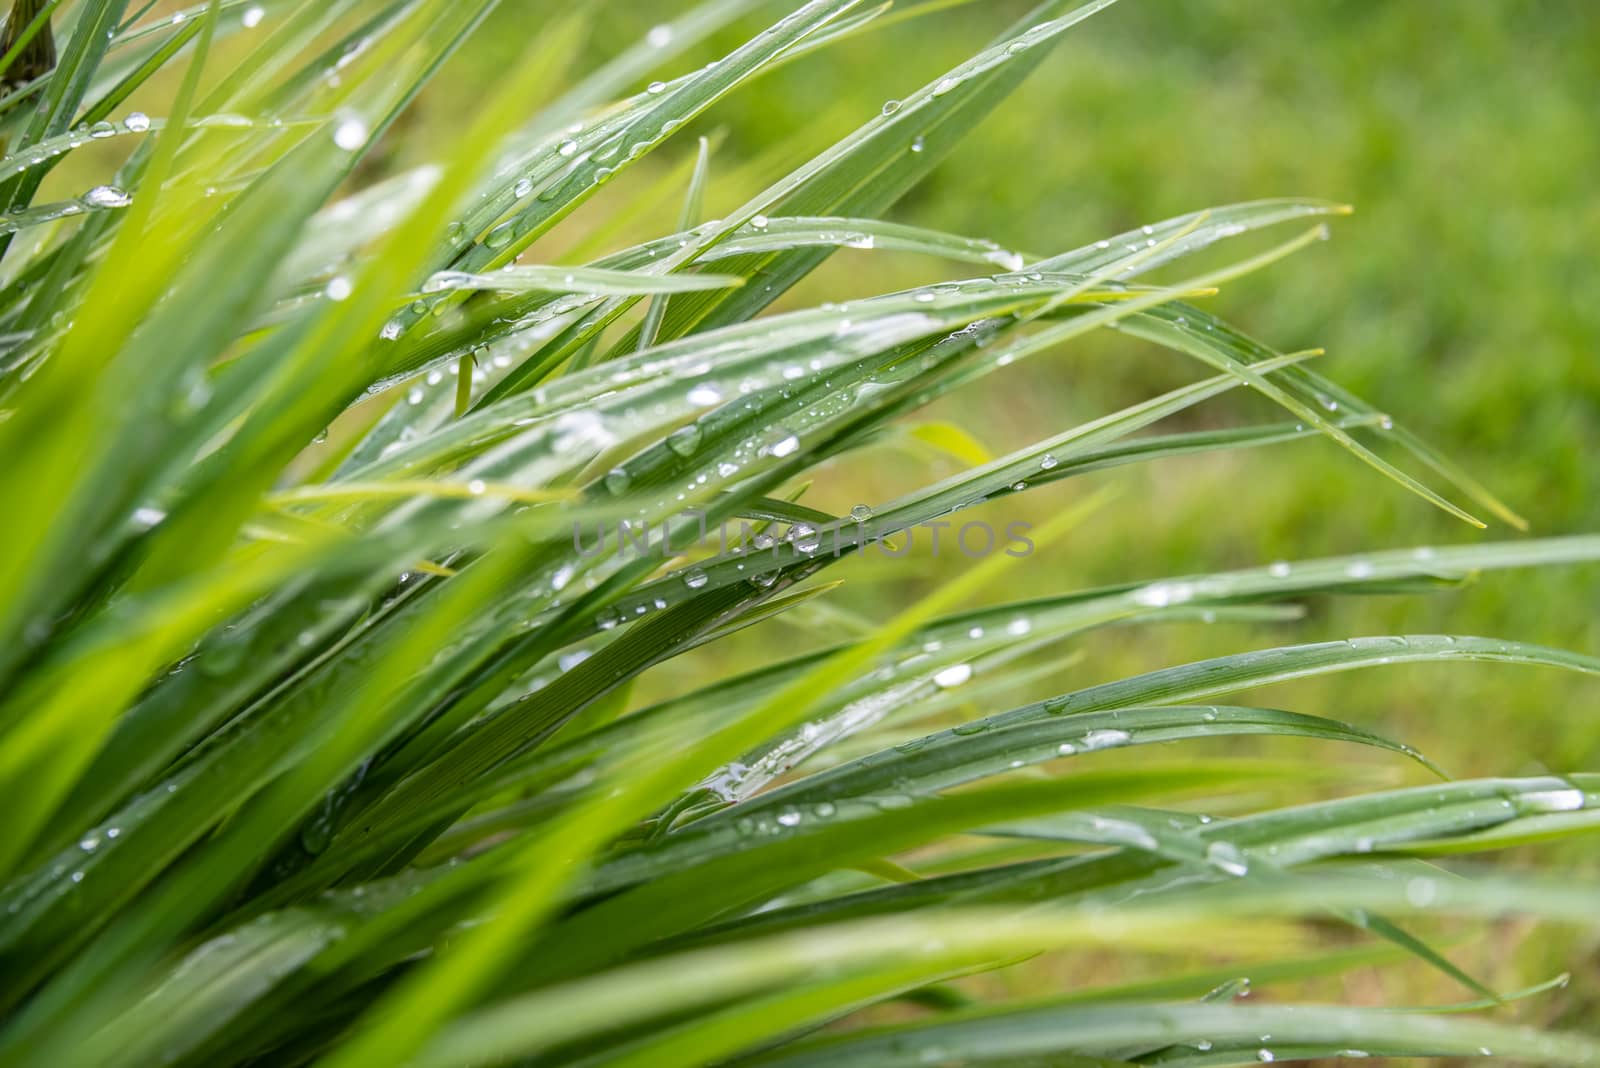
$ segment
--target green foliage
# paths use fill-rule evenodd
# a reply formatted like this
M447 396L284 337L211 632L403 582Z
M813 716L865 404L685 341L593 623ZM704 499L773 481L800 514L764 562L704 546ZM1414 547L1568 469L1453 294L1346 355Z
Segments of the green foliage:
M432 164L375 181L361 165L403 134L407 106L494 9L493 0L229 0L180 13L83 0L46 11L19 3L4 39L18 58L43 39L59 53L0 101L7 136L0 490L10 507L0 568L0 884L0 1065L913 1063L1232 1064L1362 1053L1600 1064L1600 1040L1515 1026L1505 1004L1545 990L1492 991L1411 927L1511 911L1592 927L1592 895L1560 880L1437 867L1439 857L1573 837L1594 829L1600 780L1575 773L1371 789L1351 767L1282 760L1148 758L1143 746L1257 736L1358 747L1444 775L1405 743L1322 716L1218 701L1271 682L1400 663L1474 659L1600 675L1600 659L1530 643L1460 635L1383 636L1275 647L1182 664L1010 707L1012 694L1094 628L1293 619L1303 597L1426 592L1493 570L1595 561L1600 537L1574 537L1396 550L1167 578L978 606L1003 572L1039 574L1116 505L1087 494L1030 535L1033 554L994 552L880 625L827 614L829 568L980 505L1125 465L1326 437L1328 454L1472 524L1516 514L1377 407L1191 303L1316 241L1341 205L1313 199L1261 201L1189 213L1067 251L1030 250L879 219L1107 0L1051 1L721 217L703 222L717 139L685 148L673 134L768 72L909 15L944 17L938 0L892 14L859 0L811 0L757 31L754 0L716 0L607 57L582 11L548 18L491 93L473 101ZM1104 329L1192 359L1204 375L908 493L837 515L803 502L806 486L909 438L970 457L982 448L953 426L897 435L910 413ZM1472 1002L1395 1012L1310 1004L1235 1004L1239 987L1181 962L1199 954L1291 984L1372 964L1426 966L1470 989ZM978 269L929 286L769 311L844 248L903 252ZM634 699L661 667L783 616L810 625L815 648L651 702ZM629 201L607 195L656 153L676 154L652 238L557 256L544 249L599 211L628 223ZM1167 961L1163 978L1022 999L992 996L993 972L1047 987L1049 968L1089 951ZM77 149L121 138L133 146L113 180L70 201L38 201L50 172ZM1247 390L1282 408L1286 420L1213 430L1150 430L1227 392ZM582 544L623 522L676 548L641 556ZM737 42L715 62L668 77L685 51L723 36ZM165 115L129 112L127 100L170 72ZM748 545L695 543L701 524L748 526ZM1311 228L1239 253L1235 239L1296 222Z

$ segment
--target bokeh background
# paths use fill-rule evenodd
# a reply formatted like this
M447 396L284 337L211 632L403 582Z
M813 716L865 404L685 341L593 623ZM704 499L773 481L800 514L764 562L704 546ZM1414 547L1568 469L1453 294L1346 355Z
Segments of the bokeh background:
M1322 196L1356 206L1327 242L1228 287L1211 306L1282 351L1325 346L1322 368L1452 455L1527 517L1535 534L1600 532L1600 5L1589 0L1297 0L1126 0L1074 30L1030 82L892 213L893 219L980 236L1045 255L1205 205L1284 195ZM997 601L1106 583L1326 554L1521 536L1505 527L1480 533L1440 514L1323 441L1123 470L986 506L989 521L1038 520L1109 481L1123 489L1116 501L1062 544L1019 565L990 595ZM1394 668L1271 688L1248 700L1345 719L1411 742L1457 776L1600 769L1600 680L1489 664ZM716 137L708 210L715 216L963 58L1032 6L1023 0L976 0L855 38L789 65L722 103L687 133ZM1600 568L1491 575L1467 588L1426 596L1312 602L1304 622L1258 628L1189 626L1099 633L1015 695L1017 701L1212 654L1358 634L1442 632L1512 637L1600 653ZM957 424L995 455L1197 376L1196 365L1111 333L1011 368L925 417ZM369 178L421 162L538 30L555 0L508 0L364 169ZM764 625L710 656L720 671L792 653L848 618L884 619L961 559L899 561L874 557L839 567L838 612L810 611ZM1571 990L1521 1009L1527 1020L1581 1027L1600 1015L1595 948L1559 935L1522 940L1509 924L1451 948L1460 963L1507 987L1577 966ZM679 192L664 180L693 148L690 136L580 214L596 248L673 228ZM823 508L878 502L960 468L951 457L894 446L834 462L805 498ZM843 251L779 307L897 289L960 271L910 256ZM1426 781L1423 773L1377 754L1237 743L1183 754L1281 752L1324 759L1337 774L1311 792ZM610 0L597 8L594 60L685 9L690 0ZM1330 993L1363 1002L1461 998L1423 975L1396 985L1362 970ZM1183 420L1190 427L1274 417L1261 401L1240 395L1213 402ZM706 662L682 657L639 690L637 701L690 686ZM1600 878L1593 845L1569 845L1554 859ZM736 30L681 59L682 70L738 43ZM582 248L534 248L530 258L555 261ZM636 217L620 234L605 231L623 208Z

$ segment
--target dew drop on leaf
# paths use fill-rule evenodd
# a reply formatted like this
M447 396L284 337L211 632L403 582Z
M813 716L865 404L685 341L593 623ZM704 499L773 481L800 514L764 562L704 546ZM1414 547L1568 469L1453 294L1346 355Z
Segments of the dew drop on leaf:
M1083 747L1087 750L1094 750L1118 747L1129 744L1132 739L1128 732L1118 729L1096 729L1086 733L1082 740Z
M351 117L343 120L337 125L334 131L334 142L340 148L347 151L356 151L364 145L368 136L368 127L360 118Z
M128 206L132 201L131 195L118 187L109 185L101 185L93 188L84 195L83 200L87 206L99 208L118 208Z
M1248 863L1242 852L1230 842L1217 841L1209 844L1205 852L1206 861L1226 874L1242 877L1248 873Z
M674 452L681 456L687 457L693 455L700 445L702 438L701 428L695 424L688 424L671 433L667 439L667 445Z

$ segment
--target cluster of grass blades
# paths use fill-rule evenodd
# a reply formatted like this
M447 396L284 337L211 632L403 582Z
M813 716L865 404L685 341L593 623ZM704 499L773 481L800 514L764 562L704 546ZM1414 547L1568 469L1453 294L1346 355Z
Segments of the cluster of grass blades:
M1268 682L1379 665L1462 659L1600 673L1600 659L1493 637L1381 636L1243 652L1122 679L1006 710L1007 686L1100 626L1292 617L1300 597L1424 591L1490 571L1600 559L1600 537L1480 542L1173 577L974 608L999 569L1047 563L1110 503L1092 495L1032 534L1030 560L995 553L885 623L823 648L638 708L630 687L651 668L824 596L831 563L964 508L1119 465L1322 437L1437 507L1517 522L1489 493L1363 400L1190 302L1315 240L1338 205L1284 199L1217 207L1049 256L877 219L1106 0L1051 1L720 219L702 204L716 153L672 136L719 100L805 52L949 5L711 0L592 65L585 5L562 5L430 166L351 190L356 165L493 7L495 0L226 0L183 11L125 0L18 1L5 34L0 495L8 510L0 562L0 1065L872 1065L990 1063L1217 1065L1361 1055L1497 1057L1563 1065L1600 1065L1600 1040L1508 1023L1507 1003L1544 990L1491 991L1416 933L1416 917L1525 915L1592 928L1593 894L1570 882L1441 865L1439 858L1573 836L1595 825L1600 777L1440 781L1272 807L1307 767L1257 760L1101 760L1099 751L1250 735L1369 746L1421 761L1406 745L1322 716L1218 702ZM1107 327L1199 361L1195 382L894 499L835 516L800 502L799 486L824 461L878 448L894 420L983 377ZM681 158L682 207L648 240L566 264L539 263L541 238L656 150ZM1401 961L1439 970L1466 988L1460 1004L1384 1010L1237 998L1239 973L1270 986ZM837 249L877 246L959 264L948 283L762 315ZM1033 982L1030 998L974 998L988 973L1094 951L1168 960L1160 980ZM1284 422L1178 433L1156 425L1228 390L1253 390L1284 409ZM130 148L117 174L69 200L39 202L44 179L76 147L119 139ZM625 524L687 550L596 553L573 533ZM1313 228L1215 267L1227 238L1295 223ZM760 24L744 43L704 66L680 60L731 26ZM953 688L994 714L935 730ZM164 115L131 111L130 97L170 68ZM698 545L700 525L749 524L749 545ZM1209 267L1160 283L1148 275L1205 249Z

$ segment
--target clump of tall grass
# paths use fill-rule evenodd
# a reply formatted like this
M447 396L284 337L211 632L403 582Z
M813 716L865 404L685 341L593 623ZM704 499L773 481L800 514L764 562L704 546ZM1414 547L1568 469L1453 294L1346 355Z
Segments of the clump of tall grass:
M879 218L1103 1L1052 1L719 219L705 217L710 144L680 146L679 129L778 65L893 18L858 0L811 0L687 74L680 57L768 4L713 0L593 65L584 10L557 12L428 166L351 189L358 163L493 6L493 0L227 0L172 15L118 0L15 5L6 32L0 456L6 539L0 557L0 878L0 1064L842 1064L1009 1063L1215 1065L1347 1055L1494 1055L1560 1064L1600 1064L1600 1042L1499 1023L1502 1000L1411 930L1413 915L1522 913L1592 927L1593 891L1557 880L1446 872L1434 858L1574 835L1592 826L1596 776L1455 781L1207 818L1208 800L1276 796L1306 765L1159 755L1096 766L1099 751L1258 734L1359 745L1422 761L1402 743L1320 716L1218 701L1267 682L1384 664L1471 659L1597 672L1594 658L1493 637L1381 636L1252 651L1163 669L1005 709L1006 685L1095 627L1282 618L1305 596L1427 590L1490 569L1593 561L1600 538L1521 540L1273 564L976 606L999 570L1040 563L1114 504L1095 496L1010 544L872 630L642 708L629 687L653 667L826 596L828 566L968 507L1120 465L1318 437L1438 508L1516 517L1373 406L1191 302L1314 241L1339 205L1288 199L1216 207L1044 257ZM1197 380L899 497L835 515L804 504L798 487L825 460L872 451L892 422L995 371L1026 382L1027 360L1106 327L1194 360ZM541 263L544 238L655 151L679 153L682 210L652 238L562 264ZM1480 1014L1238 1001L1237 973L1282 983L1410 958L1464 983ZM897 249L948 261L954 281L772 314L768 307L840 247ZM1174 962L1159 981L1080 985L1029 1001L977 1000L969 976L1087 949L1161 955ZM1167 433L1161 421L1231 390L1254 390L1282 407L1283 422ZM76 148L118 140L131 149L117 173L68 200L41 201L46 176ZM1151 275L1240 235L1294 224L1311 227L1219 266L1156 282ZM927 717L957 691L989 714L931 734ZM131 110L131 96L168 67L177 73L160 115ZM620 532L651 552L593 551L594 530ZM733 525L745 543L708 546L697 532ZM235 35L251 43L226 70L214 56ZM1222 973L1192 968L1196 952L1227 957ZM923 1007L918 1014L860 1014L891 1002Z

